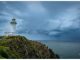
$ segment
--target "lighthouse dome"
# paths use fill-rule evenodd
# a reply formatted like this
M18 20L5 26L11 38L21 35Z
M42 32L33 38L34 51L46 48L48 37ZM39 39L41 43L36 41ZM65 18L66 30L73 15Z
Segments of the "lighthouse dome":
M14 17L10 23L13 24L17 24L16 21L16 19Z

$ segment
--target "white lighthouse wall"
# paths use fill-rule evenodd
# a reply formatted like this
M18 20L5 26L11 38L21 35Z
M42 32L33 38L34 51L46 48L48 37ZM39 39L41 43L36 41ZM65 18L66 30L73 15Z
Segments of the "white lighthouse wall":
M16 35L15 31L16 33L16 25L14 25L8 24L7 26L6 24L6 29L4 33L5 33L6 36L11 36Z
M11 35L15 35L16 33L16 26L17 25L13 24L11 26Z

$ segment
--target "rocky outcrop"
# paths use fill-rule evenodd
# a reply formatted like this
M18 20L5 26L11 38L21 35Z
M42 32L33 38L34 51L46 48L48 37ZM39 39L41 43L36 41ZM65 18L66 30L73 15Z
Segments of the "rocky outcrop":
M36 41L29 40L23 36L3 36L1 37L2 39L0 41L0 58L8 58L8 59L12 58L10 59L14 58L15 59L16 58L21 59L19 58L23 59L21 58L25 59L27 58L30 59L35 59L33 58L40 59L45 59L54 58L55 59L60 57L54 53L51 49L46 46L46 45Z

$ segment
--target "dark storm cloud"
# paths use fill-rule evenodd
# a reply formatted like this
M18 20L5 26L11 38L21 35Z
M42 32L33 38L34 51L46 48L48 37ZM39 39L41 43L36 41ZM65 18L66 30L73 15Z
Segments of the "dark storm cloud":
M79 19L80 15L80 2L7 2L3 1L5 2L0 2L0 31L3 32L4 32L9 23L14 16L17 20L17 30L16 30L18 34L22 34L23 35L28 36L29 33L30 40L31 39L45 39L50 40L48 39L55 40L53 39L60 40L62 39L67 40L73 40L80 39L79 37L80 35L80 17ZM3 27L4 26L6 27Z

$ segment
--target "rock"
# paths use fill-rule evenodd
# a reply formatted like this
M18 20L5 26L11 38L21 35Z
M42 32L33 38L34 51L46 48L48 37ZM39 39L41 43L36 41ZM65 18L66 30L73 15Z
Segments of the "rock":
M27 58L30 59L35 59L33 58L40 59L47 59L52 58L56 59L60 57L59 56L55 54L52 50L47 47L46 45L39 42L30 40L26 38L23 36L4 36L0 37L2 38L0 41L0 58L6 58L11 59L9 58L14 59L16 58L21 59L19 58L23 59L21 58L25 59Z

